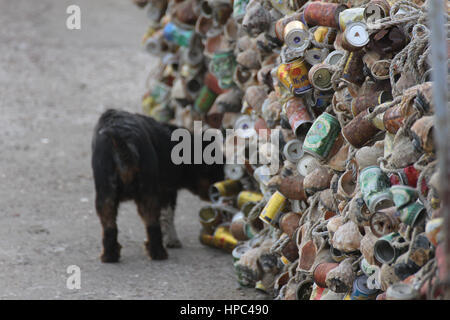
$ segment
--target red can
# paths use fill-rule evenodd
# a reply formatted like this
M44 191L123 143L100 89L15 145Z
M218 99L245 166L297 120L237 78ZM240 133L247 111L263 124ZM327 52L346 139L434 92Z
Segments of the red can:
M308 25L313 26L324 26L339 29L339 13L349 8L345 5L332 3L316 2L312 2L305 7L304 14L304 18Z
M342 130L342 134L347 141L355 148L360 148L366 144L379 130L378 128L373 125L370 121L363 119L369 112L373 108L370 108L362 112L348 123Z
M326 263L321 263L316 266L313 272L313 277L314 281L319 287L323 288L327 288L326 281L326 277L329 272L339 266L339 264L337 263L330 263L324 262Z
M305 137L307 133L313 122L313 118L310 114L308 109L302 98L298 97L293 97L287 101L285 107L285 111L292 129L294 133L300 140Z

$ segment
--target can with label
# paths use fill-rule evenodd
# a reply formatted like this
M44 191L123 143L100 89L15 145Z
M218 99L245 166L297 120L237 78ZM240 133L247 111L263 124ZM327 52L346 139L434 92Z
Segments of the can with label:
M284 17L278 20L277 21L275 25L275 34L280 41L284 41L284 31L287 24L293 21L299 21L306 25L306 21L305 23L303 16L303 13L300 13L296 12L292 14Z
M363 198L370 212L374 213L378 210L388 208L393 206L394 204L392 199L392 195L389 191L390 183L388 176L377 166L369 166L360 171L359 181L360 189L363 195Z
M217 93L216 95L210 88L208 88L205 84L201 89L194 103L194 107L197 112L202 113L202 114L207 113L214 103L217 97Z
M321 160L326 159L330 152L336 140L340 133L341 128L338 120L334 117L328 113L324 112L316 119L307 134L303 146L304 151Z
M170 23L167 23L163 30L163 32L164 36L167 41L171 42L183 47L189 47L190 41L193 34L193 30L186 30L179 27L172 22L168 22Z
M266 223L273 225L275 225L276 221L276 219L281 211L284 209L286 202L287 198L282 194L278 191L276 191L271 197L262 211L259 217L260 219Z
M280 64L277 70L277 76L279 80L286 88L290 90L292 94L298 96L303 94L312 90L312 86L308 78L308 69L303 59L297 59L291 62Z
M413 188L409 186L401 185L395 185L390 188L390 191L393 196L393 200L395 204L395 205L399 210L402 209L410 204L414 202L418 199L418 192L416 188Z
M369 289L367 285L367 282L368 278L366 275L362 275L358 277L354 280L353 287L350 297L350 300L375 300L377 295L380 292L376 289Z
M408 250L408 246L399 246L395 245L401 240L401 235L398 233L392 233L378 239L374 245L374 255L377 260L381 263L390 264L394 262L397 258L407 250Z
M220 213L220 211L210 206L205 206L200 209L199 214L199 220L204 230L207 234L212 234L214 230L214 228L222 222L222 216Z
M407 225L414 227L420 223L425 218L427 213L425 208L423 204L419 201L416 201L400 210L400 220Z

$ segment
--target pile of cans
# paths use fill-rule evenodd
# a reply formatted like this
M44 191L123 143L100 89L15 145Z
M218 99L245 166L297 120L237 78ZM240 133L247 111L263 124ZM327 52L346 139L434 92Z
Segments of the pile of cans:
M441 296L446 272L443 260L443 234L435 144L433 140L434 109L431 91L429 53L429 30L426 23L427 5L423 0L374 0L320 1L290 0L133 0L147 11L151 23L142 43L150 54L161 58L161 69L149 75L149 90L143 98L143 110L148 115L192 129L194 121L203 121L204 128L235 129L244 140L244 162L225 164L226 180L214 184L210 191L211 203L199 211L201 227L200 242L231 252L238 282L243 286L257 288L279 299L325 300L330 299L431 299ZM281 164L275 172L271 168L271 154L278 154ZM252 147L256 145L259 157L270 161L264 163L252 161ZM278 131L277 140L267 141L268 135Z

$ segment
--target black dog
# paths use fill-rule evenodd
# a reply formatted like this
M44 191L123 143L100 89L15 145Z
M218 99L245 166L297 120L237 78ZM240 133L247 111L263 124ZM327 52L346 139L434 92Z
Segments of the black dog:
M179 142L171 140L171 133L179 127L161 123L149 117L116 110L108 110L101 116L95 129L92 144L92 164L96 195L96 208L103 230L103 252L101 256L102 262L117 262L120 257L120 245L117 240L118 232L116 221L120 201L134 200L137 206L138 212L144 222L147 233L146 249L152 259L158 260L167 258L167 253L163 245L161 226L166 228L168 239L166 243L167 247L177 247L181 246L176 234L173 222L174 212L178 190L184 188L206 200L208 199L208 190L211 184L223 179L223 164L208 165L204 164L185 164L175 165L171 160L171 150Z

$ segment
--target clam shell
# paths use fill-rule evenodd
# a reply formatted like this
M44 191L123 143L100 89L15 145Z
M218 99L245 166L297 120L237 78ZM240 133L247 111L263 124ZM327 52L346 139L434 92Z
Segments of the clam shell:
M359 231L358 226L351 220L339 227L334 234L332 239L332 243L333 247L341 251L346 252L351 252L359 249L362 236Z

